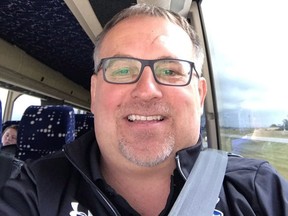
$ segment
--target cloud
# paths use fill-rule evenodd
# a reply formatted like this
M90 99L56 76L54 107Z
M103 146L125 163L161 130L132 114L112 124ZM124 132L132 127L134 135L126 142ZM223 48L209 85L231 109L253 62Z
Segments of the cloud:
M288 111L288 100L287 102L288 84L287 54L288 46L288 32L285 27L288 18L287 9L288 4L286 0L276 0L272 4L268 4L262 1L257 0L249 2L249 7L241 2L236 2L228 0L222 0L221 3L226 6L222 8L218 1L203 1L202 6L213 70L214 83L220 120L222 124L238 125L239 127L252 126L266 126L273 123L281 123L283 119L287 117Z

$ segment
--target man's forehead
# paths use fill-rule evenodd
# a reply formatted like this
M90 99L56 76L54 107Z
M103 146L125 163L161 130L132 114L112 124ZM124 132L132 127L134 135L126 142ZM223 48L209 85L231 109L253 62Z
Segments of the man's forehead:
M128 50L130 46L136 48L139 46L142 50L144 44L148 46L153 46L153 48L164 47L173 51L179 49L183 49L189 47L192 52L192 43L188 34L179 26L163 18L155 17L133 17L121 21L109 31L103 41L104 47L101 51L107 51L107 48L112 49L123 48L123 46Z
M121 37L122 34L127 35L134 33L135 34L139 33L146 35L156 35L156 36L164 34L167 35L174 37L185 34L189 37L187 33L178 25L162 17L144 16L135 16L133 17L124 19L118 23L108 31L106 37L110 35L111 34L115 34L112 36L117 37L117 36Z

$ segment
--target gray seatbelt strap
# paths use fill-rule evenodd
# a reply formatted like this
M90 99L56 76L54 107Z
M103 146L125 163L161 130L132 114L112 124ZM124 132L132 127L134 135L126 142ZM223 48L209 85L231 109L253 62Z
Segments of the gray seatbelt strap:
M225 152L213 149L205 149L207 150L201 151L190 173L186 182L183 187L170 212L169 216L189 216L193 215L200 216L212 216L217 202L222 185L226 169L228 159L227 152Z

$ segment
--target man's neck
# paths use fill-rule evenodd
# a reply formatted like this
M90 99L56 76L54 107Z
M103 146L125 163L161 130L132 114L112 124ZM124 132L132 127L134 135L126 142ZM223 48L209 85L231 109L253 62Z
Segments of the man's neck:
M158 215L164 208L166 204L170 191L171 176L175 167L175 161L162 165L158 167L135 167L135 170L123 169L115 169L102 163L102 173L107 183L114 188L118 194L119 194L138 212L142 215Z

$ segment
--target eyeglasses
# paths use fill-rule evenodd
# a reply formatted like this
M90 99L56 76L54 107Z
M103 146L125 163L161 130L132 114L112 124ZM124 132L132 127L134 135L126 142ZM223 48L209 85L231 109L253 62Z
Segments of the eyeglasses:
M112 57L101 59L100 63L96 71L103 70L104 80L109 83L118 84L127 84L136 83L140 78L143 71L146 66L150 67L153 73L153 75L157 83L164 85L171 86L184 86L189 84L191 80L193 71L193 68L198 79L199 75L195 69L194 63L189 61L177 59L166 59L146 60L134 58L126 57Z

